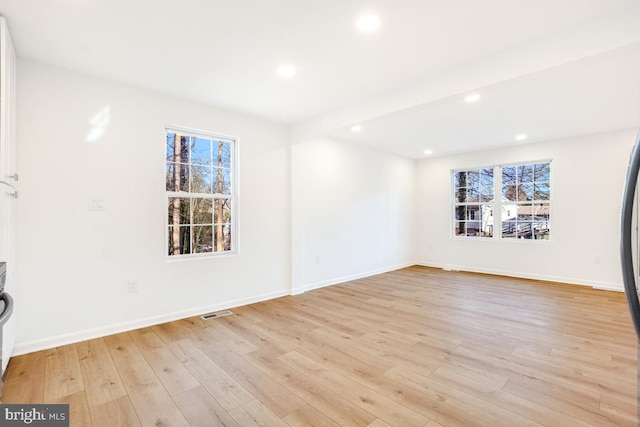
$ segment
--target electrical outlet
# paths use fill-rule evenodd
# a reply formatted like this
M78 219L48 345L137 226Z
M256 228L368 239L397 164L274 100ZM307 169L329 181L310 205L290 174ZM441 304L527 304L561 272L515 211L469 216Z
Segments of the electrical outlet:
M320 256L316 256L315 262L317 263L315 264L320 264Z
M601 262L601 257L599 255L595 255L594 257L593 255L593 263L596 264L600 264Z
M137 280L133 280L131 279L129 280L128 281L128 292L133 293L139 292Z

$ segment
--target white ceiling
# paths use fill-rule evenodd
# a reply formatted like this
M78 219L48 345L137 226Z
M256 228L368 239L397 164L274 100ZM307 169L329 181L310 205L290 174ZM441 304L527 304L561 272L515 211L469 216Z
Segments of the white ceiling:
M640 44L628 47L506 81L472 91L482 96L476 103L466 103L463 95L458 94L359 123L362 129L359 133L352 132L350 126L333 131L330 135L338 139L367 144L412 158L424 158L424 150L433 150L437 156L459 152L497 147L521 143L515 140L516 135L525 134L529 142L596 133L640 126Z
M412 158L424 157L423 150L430 149L437 155L513 143L514 133L525 133L535 140L640 126L640 3L636 0L385 0L224 0L0 0L0 14L7 18L18 56L120 81L247 113L292 126L298 140L323 135L371 145ZM377 34L360 34L355 27L356 18L367 11L380 15L382 24ZM299 73L291 80L280 79L274 70L283 62L292 63ZM477 104L465 104L460 97L474 90L483 96ZM358 122L364 129L356 135L347 130Z

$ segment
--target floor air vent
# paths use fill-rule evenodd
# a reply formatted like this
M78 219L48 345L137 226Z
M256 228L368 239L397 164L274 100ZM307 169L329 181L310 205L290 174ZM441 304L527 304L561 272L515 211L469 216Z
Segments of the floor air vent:
M207 320L208 320L225 316L232 315L233 313L229 310L224 310L222 311L221 311L205 314L201 316L202 319Z

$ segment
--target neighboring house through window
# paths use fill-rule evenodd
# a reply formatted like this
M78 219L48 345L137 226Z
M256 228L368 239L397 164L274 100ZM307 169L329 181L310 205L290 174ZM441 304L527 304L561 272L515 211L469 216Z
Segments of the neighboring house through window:
M454 227L456 236L493 237L493 210L494 188L494 170L486 168L460 171L454 171L453 175L454 185Z
M456 170L452 172L453 208L453 220L454 236L513 239L526 239L549 240L551 227L551 192L550 167L551 163L547 161L477 169ZM494 221L494 212L499 212L501 216ZM494 233L494 225L499 225L499 233Z
M502 221L502 238L538 239L548 240L550 231L550 162L526 164L502 167L502 208L503 212Z

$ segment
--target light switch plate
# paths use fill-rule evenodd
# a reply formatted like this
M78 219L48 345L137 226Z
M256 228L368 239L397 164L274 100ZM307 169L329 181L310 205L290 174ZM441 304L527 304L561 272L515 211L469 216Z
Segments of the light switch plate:
M103 199L90 199L89 204L89 210L92 211L104 211L106 210L105 203Z

